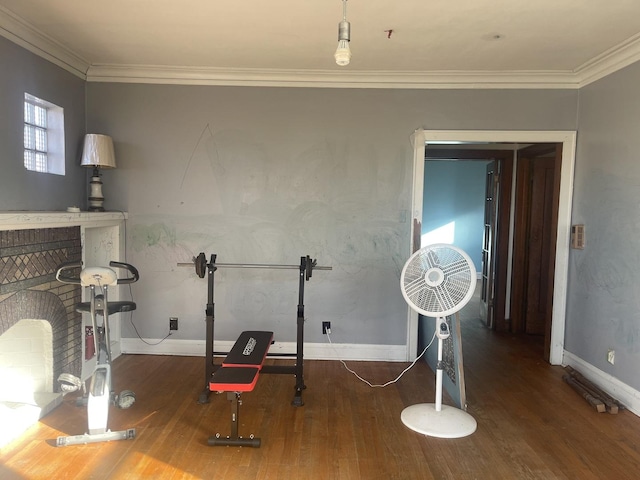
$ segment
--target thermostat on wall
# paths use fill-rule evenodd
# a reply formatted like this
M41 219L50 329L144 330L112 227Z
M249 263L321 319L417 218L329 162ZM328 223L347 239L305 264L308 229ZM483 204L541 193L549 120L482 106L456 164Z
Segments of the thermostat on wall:
M585 239L584 224L578 224L571 227L571 247L575 249L584 249L585 245Z

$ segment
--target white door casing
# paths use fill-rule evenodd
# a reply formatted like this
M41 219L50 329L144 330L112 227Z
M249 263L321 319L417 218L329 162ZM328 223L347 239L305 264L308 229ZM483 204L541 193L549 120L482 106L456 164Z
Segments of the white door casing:
M416 224L421 225L422 221L423 190L425 151L426 145L432 142L479 142L500 143L504 142L525 144L538 143L562 143L561 183L558 210L558 224L556 242L556 252L550 354L550 363L554 365L562 364L564 352L564 341L566 306L571 214L575 159L576 131L482 131L428 130L419 129L411 136L414 149L411 234L409 242L413 242L414 234L413 229ZM408 307L407 343L408 362L417 356L418 334L418 314ZM413 245L411 244L408 251L413 252Z

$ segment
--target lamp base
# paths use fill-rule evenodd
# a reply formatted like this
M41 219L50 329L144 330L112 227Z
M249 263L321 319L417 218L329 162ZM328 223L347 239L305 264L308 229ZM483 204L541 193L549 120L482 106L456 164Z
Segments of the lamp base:
M102 182L97 168L96 168L90 182L90 194L88 198L89 204L88 211L98 212L105 211L103 207L104 199L102 192Z
M475 432L477 426L477 422L471 415L460 409L442 404L440 411L437 411L435 404L429 404L423 403L410 406L404 409L401 414L401 420L407 427L421 434L434 437L445 438L460 438L470 435Z

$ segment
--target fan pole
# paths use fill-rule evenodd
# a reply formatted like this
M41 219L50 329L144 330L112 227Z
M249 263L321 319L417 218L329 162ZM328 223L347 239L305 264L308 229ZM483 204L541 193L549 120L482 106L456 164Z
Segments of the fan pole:
M445 317L438 317L436 321L436 331L435 333L438 339L436 374L436 387L435 410L439 413L442 409L442 400L443 378L443 358L444 340L450 336L450 330Z
M443 356L443 339L439 335L438 340L437 362L436 367L436 389L435 406L435 410L439 412L442 410L442 400L443 378L443 368L442 364Z
M436 396L434 404L418 404L407 407L401 412L401 420L407 427L419 433L429 436L444 438L460 438L472 434L477 429L477 423L473 417L463 410L450 406L442 404L443 362L443 341L451 335L445 317L438 317L436 321L436 335L438 339L438 346L436 372Z

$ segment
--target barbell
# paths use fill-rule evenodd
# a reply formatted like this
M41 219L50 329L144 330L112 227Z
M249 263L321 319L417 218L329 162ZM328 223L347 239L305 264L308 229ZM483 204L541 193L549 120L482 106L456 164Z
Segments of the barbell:
M318 266L316 260L309 257L301 257L301 265L273 264L256 264L234 263L224 263L216 262L214 256L212 256L212 261L208 263L205 255L202 251L198 256L193 258L192 262L188 262L176 263L180 267L195 267L196 274L201 278L204 278L207 268L217 269L218 268L250 268L273 269L294 269L304 271L306 280L311 278L313 270L332 270L332 266Z

